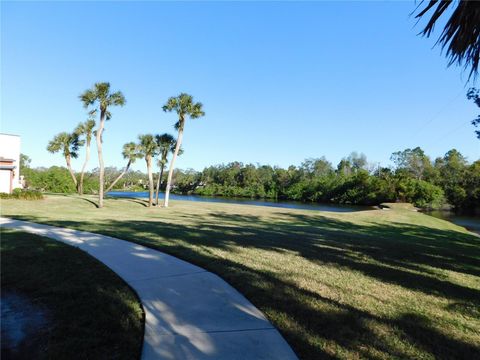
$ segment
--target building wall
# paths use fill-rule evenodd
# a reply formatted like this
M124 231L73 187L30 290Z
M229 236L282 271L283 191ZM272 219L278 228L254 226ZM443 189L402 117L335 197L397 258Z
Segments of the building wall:
M10 171L8 170L0 170L0 192L9 193L10 191L10 176L11 178Z
M15 135L4 134L0 134L0 157L11 159L15 160L14 165L16 167L14 171L13 186L14 190L16 188L22 187L19 181L20 171L20 146L21 144L19 136ZM0 179L1 183L0 186L1 192L9 192L9 181L6 185L4 183L7 176L3 174ZM8 190L3 191L4 187Z

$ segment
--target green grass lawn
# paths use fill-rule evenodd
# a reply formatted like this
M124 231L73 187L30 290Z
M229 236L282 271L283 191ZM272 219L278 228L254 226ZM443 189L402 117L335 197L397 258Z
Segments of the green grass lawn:
M1 237L1 290L5 293L14 293L26 298L47 313L47 324L38 330L16 348L14 352L6 353L2 352L2 357L21 359L135 359L140 357L143 340L143 311L134 292L114 273L100 262L83 252L75 248L44 237L2 228Z
M480 239L455 225L402 207L395 207L389 211L375 210L352 213L337 213L214 203L201 203L174 201L169 209L146 208L142 199L108 199L104 209L95 208L90 197L49 196L44 200L32 202L13 200L2 200L2 215L105 234L133 241L164 251L208 269L218 274L249 298L282 333L302 359L403 358L428 359L480 359Z

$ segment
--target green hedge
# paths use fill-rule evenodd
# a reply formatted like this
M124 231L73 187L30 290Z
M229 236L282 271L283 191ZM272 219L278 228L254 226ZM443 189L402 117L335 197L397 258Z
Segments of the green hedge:
M43 195L41 192L34 190L30 190L14 189L13 193L12 194L4 193L0 193L0 199L13 199L32 200L39 200L43 199Z

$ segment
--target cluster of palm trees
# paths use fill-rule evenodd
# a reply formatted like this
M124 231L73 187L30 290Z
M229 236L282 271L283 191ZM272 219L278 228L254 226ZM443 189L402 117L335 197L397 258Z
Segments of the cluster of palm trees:
M55 136L48 144L47 149L51 153L62 152L68 168L79 194L83 194L83 180L86 167L90 157L90 150L92 135L96 137L99 165L99 195L98 208L103 207L105 181L104 180L104 165L102 147L103 140L102 136L105 128L105 121L110 120L112 116L109 110L112 106L125 106L126 100L121 91L111 92L109 82L94 83L92 88L83 92L79 97L85 108L89 109L88 113L89 117L87 121L78 125L72 133L63 132ZM158 200L161 182L165 167L168 162L168 154L173 153L169 170L163 207L168 207L170 190L172 186L172 179L175 161L182 152L181 147L186 118L192 119L204 116L203 105L199 102L194 102L192 95L182 93L177 96L169 98L163 108L164 112L176 112L178 119L174 126L178 133L176 141L173 136L167 133L160 135L145 134L138 137L138 143L130 142L123 146L122 156L127 160L127 164L121 174L116 178L105 192L107 194L128 171L131 165L138 159L143 157L146 162L149 181L149 206L153 206L154 185L152 165L156 158L159 171L155 192L155 205L159 206ZM80 176L79 182L71 166L71 159L78 157L79 148L86 144L86 153ZM97 116L99 121L96 130L93 130L97 124L95 120Z

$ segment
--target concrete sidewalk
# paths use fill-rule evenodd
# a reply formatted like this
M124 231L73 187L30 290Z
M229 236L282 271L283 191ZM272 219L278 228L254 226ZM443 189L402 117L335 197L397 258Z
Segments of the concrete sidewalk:
M250 302L218 276L194 265L152 249L126 241L102 235L4 218L0 218L1 227L16 229L48 237L79 248L91 255L112 269L136 291L142 303L146 316L142 359L224 359L228 360L245 359L298 359L280 334Z

